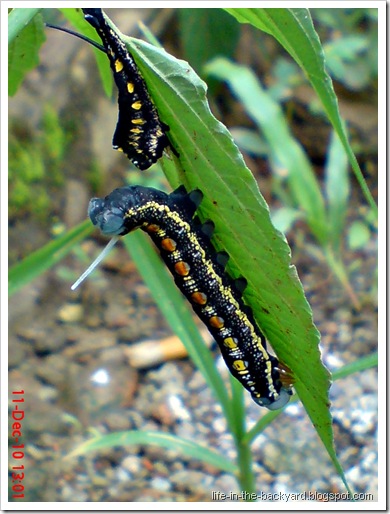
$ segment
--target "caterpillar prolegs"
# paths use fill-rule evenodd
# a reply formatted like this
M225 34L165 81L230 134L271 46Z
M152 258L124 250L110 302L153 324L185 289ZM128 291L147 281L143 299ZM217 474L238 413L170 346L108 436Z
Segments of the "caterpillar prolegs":
M130 186L117 189L103 199L93 198L89 205L89 215L93 224L99 227L104 234L115 236L122 236L138 228L147 232L160 251L163 259L171 272L178 287L190 302L195 312L207 327L218 344L224 359L230 371L251 394L256 403L271 410L278 409L287 403L292 392L290 386L282 383L278 360L268 353L265 339L254 319L250 308L244 304L241 294L245 284L244 280L233 281L224 270L229 256L223 252L215 254L209 241L214 225L210 222L197 226L193 218L203 196L199 189L188 193L183 186L169 194L152 188L137 186Z

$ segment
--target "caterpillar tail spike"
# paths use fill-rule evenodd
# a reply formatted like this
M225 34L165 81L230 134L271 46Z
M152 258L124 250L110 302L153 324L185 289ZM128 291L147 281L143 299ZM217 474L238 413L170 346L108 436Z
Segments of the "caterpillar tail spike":
M75 290L93 271L100 263L106 256L111 250L116 243L120 237L114 236L108 243L98 256L86 270L71 287L71 290Z

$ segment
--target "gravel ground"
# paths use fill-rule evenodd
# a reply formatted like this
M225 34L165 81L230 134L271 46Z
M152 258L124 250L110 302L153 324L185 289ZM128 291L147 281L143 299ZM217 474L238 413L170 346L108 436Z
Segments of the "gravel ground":
M82 457L64 458L70 451L90 437L92 428L100 433L137 429L163 431L205 444L233 460L235 455L233 440L227 431L223 415L201 375L188 360L167 362L150 370L140 371L130 368L126 358L127 345L144 339L165 337L169 331L136 272L128 270L121 276L105 269L97 279L88 281L76 296L69 292L69 282L53 278L54 272L36 281L10 300L10 390L26 390L26 416L24 422L26 469L35 469L25 478L26 501L121 501L211 501L211 491L238 491L233 477L175 452L155 447L129 447L112 449ZM343 488L312 426L300 404L293 404L254 441L253 452L258 490L264 493L343 492ZM376 500L377 478L377 374L372 369L336 382L331 389L332 412L338 454L351 486L356 492L371 493ZM310 271L301 278L309 292L317 325L321 332L324 361L330 369L335 369L373 351L377 343L375 310L369 303L358 313L354 312L339 285L330 276L320 290L316 285L324 282L322 267L305 262ZM376 260L375 247L365 251L364 266L360 274L362 291L370 291L372 275ZM263 413L247 395L248 425L254 424ZM110 380L104 385L98 383L96 372L104 369ZM110 267L117 261L127 262L124 250L119 249ZM227 371L216 351L218 368L228 381Z

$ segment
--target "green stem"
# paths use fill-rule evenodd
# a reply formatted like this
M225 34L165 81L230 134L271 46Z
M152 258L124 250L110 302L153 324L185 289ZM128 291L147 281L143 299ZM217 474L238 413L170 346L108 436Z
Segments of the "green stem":
M243 501L256 501L257 497L255 481L255 477L253 471L253 466L252 451L250 446L242 441L236 441L236 444L238 453L237 458L237 462L239 469L238 480L243 496Z
M245 439L246 431L246 423L244 399L244 390L242 386L236 379L231 378L232 396L232 404L234 407L234 421L235 423L233 435L237 452L237 465L239 470L237 477L238 483L243 495L242 501L256 501L257 497L256 492L255 477L253 471L252 453L250 445Z

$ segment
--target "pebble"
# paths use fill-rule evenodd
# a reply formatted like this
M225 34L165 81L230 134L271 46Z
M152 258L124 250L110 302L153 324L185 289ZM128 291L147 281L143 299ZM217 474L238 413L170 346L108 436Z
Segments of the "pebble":
M78 304L74 304L68 303L60 308L57 313L57 318L60 322L67 323L72 323L81 322L83 318L84 314L82 305Z
M141 458L139 456L133 455L127 455L122 461L121 466L132 474L136 475L140 470L142 466Z
M165 479L161 477L156 477L151 479L150 483L153 488L160 491L170 491L172 487L172 485L169 480Z

